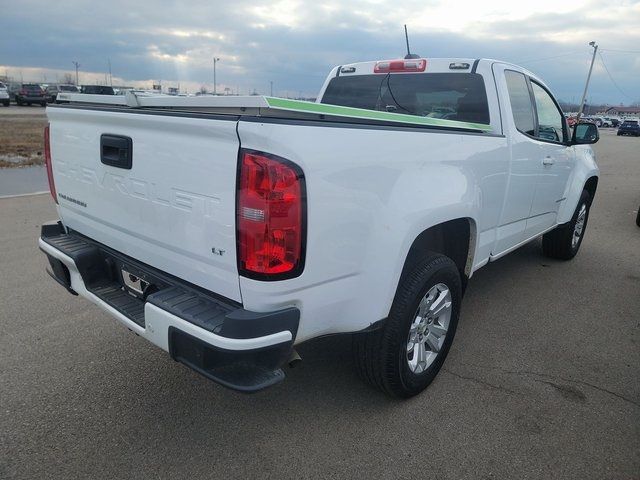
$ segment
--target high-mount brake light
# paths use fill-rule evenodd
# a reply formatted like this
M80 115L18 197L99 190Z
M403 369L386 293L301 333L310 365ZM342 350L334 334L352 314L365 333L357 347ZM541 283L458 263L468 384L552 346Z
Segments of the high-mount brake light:
M246 277L263 280L279 280L299 276L304 266L306 235L306 191L304 175L298 166L287 160L265 153L248 150L241 150L238 177L237 208L237 247L239 272Z
M50 143L50 126L48 123L44 130L44 153L45 163L47 174L50 192L55 202L58 203L55 185L52 168L51 154Z
M449 69L454 70L462 70L469 69L470 66L469 63L461 62L454 62L449 64Z
M412 59L406 60L393 60L376 62L374 69L374 73L411 72L424 72L426 68L427 59Z

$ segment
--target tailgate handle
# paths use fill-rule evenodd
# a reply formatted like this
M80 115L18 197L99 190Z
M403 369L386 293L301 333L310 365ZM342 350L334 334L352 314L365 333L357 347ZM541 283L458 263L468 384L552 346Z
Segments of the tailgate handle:
M132 140L130 137L107 134L102 134L100 142L100 153L101 161L103 164L119 168L128 169L132 169Z

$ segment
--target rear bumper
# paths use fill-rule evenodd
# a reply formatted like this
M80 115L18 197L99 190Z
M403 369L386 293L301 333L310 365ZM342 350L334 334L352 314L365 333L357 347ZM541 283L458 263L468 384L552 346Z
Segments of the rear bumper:
M280 381L285 377L281 367L290 357L299 321L299 309L292 308L266 313L249 312L231 300L221 298L146 265L73 232L66 233L60 223L43 225L39 245L48 258L51 269L47 272L71 293L85 297L109 313L130 329L168 352L173 358L226 387L245 392L258 391ZM144 292L133 291L126 281L122 269L147 283Z
M16 99L22 101L22 102L35 103L46 102L48 97L44 96L26 96L18 95L17 94Z

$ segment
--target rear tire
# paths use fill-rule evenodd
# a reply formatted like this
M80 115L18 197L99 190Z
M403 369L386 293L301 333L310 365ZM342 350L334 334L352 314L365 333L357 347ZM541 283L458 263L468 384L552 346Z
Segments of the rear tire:
M544 255L554 259L568 260L572 259L577 253L583 240L587 225L591 201L590 193L586 190L583 190L574 214L570 222L555 229L543 235L542 247Z
M10 105L10 101L8 100L4 101L3 103L5 107L9 107Z
M375 331L353 335L353 353L359 375L368 383L393 396L408 398L421 392L431 383L444 363L454 337L458 321L462 294L462 284L459 272L454 262L448 257L430 252L411 272L402 278L388 317L383 327Z

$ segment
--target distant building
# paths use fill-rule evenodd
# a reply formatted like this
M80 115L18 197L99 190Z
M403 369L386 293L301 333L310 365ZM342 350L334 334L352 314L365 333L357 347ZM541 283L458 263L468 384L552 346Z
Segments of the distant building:
M625 116L640 116L640 106L630 107L624 107L620 106L616 107L610 107L606 109L603 113L606 115Z

